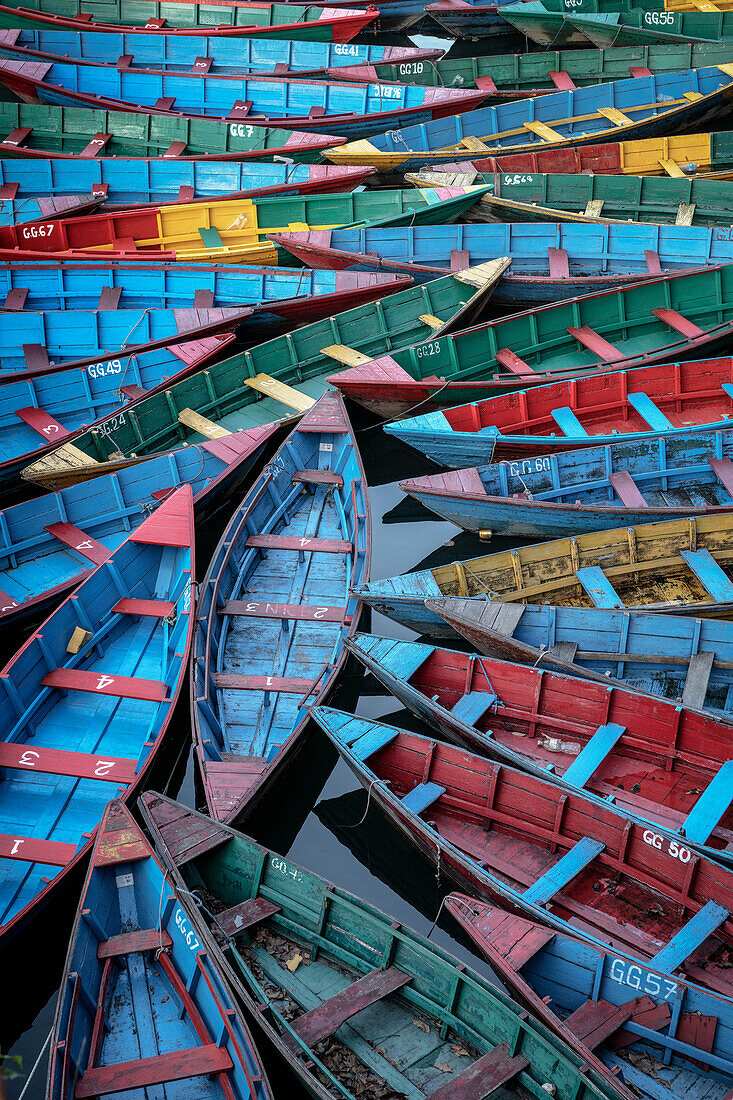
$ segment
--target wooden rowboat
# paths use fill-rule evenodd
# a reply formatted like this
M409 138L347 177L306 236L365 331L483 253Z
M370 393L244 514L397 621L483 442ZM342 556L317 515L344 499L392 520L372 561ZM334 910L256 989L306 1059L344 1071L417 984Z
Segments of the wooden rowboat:
M361 611L358 602L349 595L350 586L368 581L371 550L371 532L367 486L353 430L339 395L326 394L307 412L234 513L212 557L200 596L191 681L194 740L209 811L217 820L245 821L273 784L303 751L309 724L307 699L323 700L332 691L345 658L344 640L356 629Z
M713 129L713 124L728 113L733 90L733 66L724 65L663 75L626 79L485 108L415 127L406 127L394 136L388 133L352 142L326 151L325 156L335 164L368 164L382 171L412 171L423 166L501 154L531 152L539 148L557 148L594 144L598 142L661 137L676 132Z
M506 462L414 478L400 483L400 488L437 515L468 531L497 533L526 538L548 538L690 516L733 513L733 431L691 430L662 439L654 438L622 442L545 455L515 463ZM631 397L643 402L642 393Z
M441 50L410 47L305 42L299 39L282 40L240 37L233 38L162 35L154 30L144 35L128 35L122 27L116 35L91 31L50 29L40 26L34 29L15 28L0 31L0 55L20 58L66 58L83 65L116 67L123 57L126 68L136 70L142 68L163 72L206 72L210 74L283 74L335 79L339 71L363 66L379 80L399 80L399 65L424 64L441 56ZM669 66L675 68L690 68L693 54L684 53L684 63ZM674 47L666 49L665 58L673 53L681 60L683 52ZM718 55L708 47L702 47L716 60ZM695 47L695 58L707 56Z
M727 622L704 618L696 619L679 615L659 615L636 611L525 604L506 605L495 601L444 597L426 602L429 610L438 614L458 637L464 638L478 651L491 657L556 669L608 685L615 683L731 718L733 714L733 644ZM701 673L703 663L710 670Z
M211 262L221 259L231 263L239 259L254 264L278 265L280 251L267 239L269 234L289 229L293 223L327 229L337 225L434 223L454 219L479 200L487 188L460 188L366 191L345 194L290 196L139 207L128 210L18 227L0 227L0 247L47 252L62 258L91 258L102 253L105 258L159 258Z
M516 998L582 1056L595 1058L593 1051L643 1095L656 1096L661 1093L683 1099L709 1087L713 1080L722 1093L730 1084L733 1063L730 1058L731 1007L728 1001L678 977L673 981L660 972L644 967L635 968L606 949L587 945L574 936L549 931L536 923L458 893L447 896L445 907L484 954L504 984ZM650 1012L646 1018L635 1015L643 1002ZM671 1005L679 999L683 1007L673 1014ZM710 1036L703 1036L703 1019Z
M700 429L727 428L733 409L733 359L723 358L613 372L537 387L384 425L384 429L444 466L456 469L504 459L519 460L508 470L521 474L530 469L521 460L540 454L627 441L670 437Z
M190 603L193 568L193 501L189 486L179 488L102 563L49 618L6 666L1 679L6 721L2 758L13 779L1 784L3 877L0 887L0 936L4 945L41 909L90 847L89 838L100 821L107 803L122 787L127 802L136 795L159 751L184 678L193 625Z
M558 1044L551 1031L538 1023L495 985L429 941L357 897L255 843L246 836L151 791L139 802L143 817L176 886L217 899L205 923L202 910L191 907L190 917L198 939L227 975L262 1030L313 1097L328 1100L336 1093L346 1100L381 1092L416 1100L469 1100L487 1089L511 1098L539 1094L547 1084L559 1100L596 1100L617 1095L601 1071ZM222 878L210 873L215 865L222 868ZM283 1004L294 1005L294 1012L283 1012Z
M477 108L487 97L481 90L430 88L413 85L352 83L344 81L313 81L291 76L234 75L199 73L162 73L149 70L90 67L66 62L0 58L0 84L23 102L65 106L88 106L117 111L134 111L191 118L213 118L268 127L286 126L296 130L361 137L392 128L423 124L462 111Z
M0 513L0 623L29 620L41 611L45 613L88 575L89 571L109 558L116 546L181 485L191 485L196 521L205 522L220 508L222 498L238 489L279 428L274 424L251 428L219 440L211 440L147 460L129 460L129 465L106 475L101 464L88 467L88 476L95 478L93 489L85 481L4 508Z
M314 160L323 149L331 147L339 142L337 137L257 127L237 121L222 127L221 121L190 119L113 111L0 102L0 153L3 157L80 159L106 157L124 157L142 160L158 157L189 160L211 157L220 160L249 161L275 156L286 156L298 161Z
M374 581L355 590L355 594L365 603L422 634L449 637L454 635L444 621L424 603L440 596L489 598L507 603L550 603L582 608L636 609L727 618L733 617L733 552L730 540L733 520L728 514L674 520L600 532L531 545L392 578Z
M345 306L376 300L412 284L408 275L336 272L220 265L193 265L117 262L109 265L98 260L22 262L22 256L0 269L0 309L19 310L109 309L113 305L122 310L145 309L152 300L164 308L253 308L247 319L248 339L256 334L329 315Z
M729 963L733 949L733 870L692 851L659 827L652 828L610 803L567 790L539 778L423 736L325 707L313 707L312 714L361 784L371 790L371 799L415 847L463 890L564 933L574 933L674 978L681 967L687 979L729 998L732 985Z
M225 1096L233 1100L267 1100L273 1095L253 1040L230 986L192 933L186 903L166 881L166 871L123 803L113 799L103 814L76 916L55 1015L46 1096L51 1100L93 1097L115 1091L119 1083L139 1092L177 1090L179 1080L204 1100Z
M624 369L695 357L703 349L707 352L727 349L733 329L733 264L666 277L547 306L494 321L346 370L328 379L347 396L386 418L404 415L418 405L422 412L536 384L614 369Z
M731 725L714 716L619 686L581 680L554 671L540 670L484 656L369 635L357 635L347 646L391 693L450 742L558 783L563 788L609 800L637 818L664 829L687 846L729 864L733 859L733 793L730 755ZM690 674L688 698L704 698L710 661L701 654Z
M166 386L165 391L140 399L135 406L135 419L111 417L95 429L76 435L71 449L62 444L23 471L23 478L54 489L88 476L88 467L103 464L105 471L129 462L129 455L149 456L205 439L218 439L237 431L305 411L327 388L326 377L335 362L354 362L416 342L432 331L437 319L446 328L466 323L481 311L504 266L484 265L393 294L376 303L359 306L258 345L189 377L184 384Z
M477 174L475 184L492 186L468 216L473 221L513 220L536 222L622 223L639 222L667 223L677 226L724 226L726 235L730 234L731 207L733 203L733 182L714 179L687 179L651 176L647 177L588 175L499 173ZM427 171L407 175L407 180L417 186L450 186L454 180L451 174Z
M168 24L169 14L158 0L120 0L119 4L103 0L98 9L99 15L83 12L81 0L42 0L24 0L16 2L0 4L0 27L35 29L39 28L80 30L80 26L99 32L147 35L157 31L160 35L192 35L210 37L256 37L268 40L291 39L297 35L301 40L323 42L348 42L377 19L377 9L305 6L289 3L245 2L241 0L187 0L171 9L175 24Z
M64 197L76 195L88 202L91 195L107 209L152 204L166 204L292 194L335 193L354 190L374 174L373 170L335 166L255 162L209 161L203 156L195 160L106 158L75 160L70 164L64 159L37 160L20 158L0 160L0 189L17 200L29 200L49 196L57 201Z
M501 15L517 32L534 42L559 47L592 45L602 49L608 46L622 47L646 45L653 43L728 43L733 37L733 13L717 9L692 11L666 11L646 5L639 0L615 0L613 14L604 0L602 8L595 0L583 0L583 11L566 10L559 0L530 0L530 3L505 4Z
M729 230L638 224L603 224L599 218L597 223L544 223L458 224L427 227L355 228L270 235L272 241L309 266L320 269L405 273L418 281L430 280L468 262L472 264L507 256L512 261L493 294L494 302L514 311L653 278L657 275L733 261L733 240Z
M134 403L188 374L221 353L236 338L231 331L206 336L206 319L209 331L220 331L247 316L246 310L155 311L111 311L13 314L12 324L0 328L9 345L0 359L5 373L0 376L0 485L14 481L20 468L35 460L46 467L54 447L60 444L74 457L86 478L90 461L74 447L74 438L90 428L104 435L111 424L128 423ZM141 338L150 333L150 343L123 343L134 327ZM27 339L18 356L18 340ZM38 341L41 332L47 339L45 346Z

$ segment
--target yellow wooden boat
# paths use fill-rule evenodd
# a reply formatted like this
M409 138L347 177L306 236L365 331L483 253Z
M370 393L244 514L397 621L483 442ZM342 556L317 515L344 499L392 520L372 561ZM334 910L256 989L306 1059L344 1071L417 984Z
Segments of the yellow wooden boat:
M671 520L580 535L525 546L359 586L356 592L365 603L423 635L445 631L445 624L426 602L443 596L485 598L511 604L548 603L570 607L618 609L631 608L733 619L733 516L720 514Z
M27 225L0 227L0 246L16 248L73 257L99 255L112 258L174 259L183 262L242 262L274 266L281 260L292 265L292 256L269 241L267 235L348 226L389 226L449 223L468 210L488 190L486 186L415 190L391 190L225 200L141 207L61 220L42 227L49 231L42 237Z

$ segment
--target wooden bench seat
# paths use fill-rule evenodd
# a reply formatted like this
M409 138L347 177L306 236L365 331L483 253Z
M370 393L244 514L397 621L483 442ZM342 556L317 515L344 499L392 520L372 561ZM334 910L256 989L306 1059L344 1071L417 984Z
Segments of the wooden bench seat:
M225 1072L233 1068L232 1059L226 1050L212 1043L202 1046L121 1063L88 1069L77 1082L74 1094L77 1100L149 1087L153 1085Z
M172 939L166 931L159 929L149 929L145 930L137 930L118 934L98 944L97 957L101 959L123 956L150 950L157 950L161 948L169 948L172 944Z
M87 779L93 779L117 783L125 785L132 783L136 775L137 760L56 749L17 742L0 742L0 767Z
M247 540L246 546L267 549L295 550L336 554L347 554L352 552L352 543L345 540L318 538L303 536L286 536L271 534L258 534L250 536Z
M71 549L76 550L80 555L97 565L107 561L111 555L111 551L106 547L77 527L67 522L59 522L48 525L43 529Z
M280 911L280 906L262 897L258 897L245 900L231 907L216 915L216 925L225 935L233 936L257 924Z
M568 334L603 361L613 361L624 358L624 353L606 340L598 333L587 325L579 327L568 326Z
M605 844L588 837L583 837L556 863L522 893L523 900L542 907L557 893L562 890L588 866L604 849Z
M292 477L293 483L300 482L304 484L321 485L331 485L339 487L343 486L343 477L329 470L301 470L295 472Z
M314 684L313 680L286 677L259 675L246 675L223 673L215 673L213 677L215 687L222 690L259 691L302 695L311 690Z
M59 440L71 434L61 423L43 409L31 406L14 410L15 415L40 435L46 442Z
M403 987L411 981L411 977L393 966L383 970L375 970L356 981L291 1023L300 1038L310 1047L333 1033L352 1016Z
M10 834L0 834L0 858L10 859L30 863L36 863L52 866L64 866L69 863L76 853L77 848L76 844L26 837L22 837Z
M647 502L628 471L618 471L610 475L609 479L609 483L616 493L625 507L632 508L644 508L648 507Z
M160 681L116 675L79 669L59 668L50 672L43 677L41 685L66 690L80 691L116 697L158 702L164 701L168 694L168 686Z
M226 602L221 610L221 614L226 615L295 621L343 622L347 620L345 608L313 605L295 604L283 604L260 602L231 600Z
M122 598L112 609L113 613L135 616L159 618L167 618L175 612L175 604L169 601Z
M428 1096L427 1100L483 1100L527 1067L529 1063L526 1057L519 1055L512 1057L506 1044L500 1044L469 1065L464 1071L442 1085Z

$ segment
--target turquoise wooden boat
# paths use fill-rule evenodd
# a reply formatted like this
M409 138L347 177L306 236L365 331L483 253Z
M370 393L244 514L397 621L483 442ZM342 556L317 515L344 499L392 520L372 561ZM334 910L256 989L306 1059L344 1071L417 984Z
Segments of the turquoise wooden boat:
M547 454L517 463L506 462L414 478L400 482L400 488L437 515L464 529L485 535L498 534L524 538L550 538L680 517L733 511L733 431L703 431L691 429L681 434ZM643 393L631 395L643 405Z
M0 681L6 719L1 761L8 777L0 786L2 813L0 900L0 942L4 946L41 910L90 848L90 838L109 800L123 790L125 802L136 796L160 750L186 672L193 625L190 603L193 572L193 502L190 487L182 486L120 544L52 615L7 664ZM61 523L58 528L73 539L73 525Z
M667 364L570 380L502 395L479 402L419 415L409 419L385 424L383 428L441 465L457 469L510 459L509 469L513 475L532 470L522 460L542 454L651 438L665 439L699 430L728 428L733 410L733 358Z
M101 821L76 916L55 1015L46 1095L49 1100L80 1100L119 1091L119 1085L146 1096L195 1096L201 1100L270 1100L273 1094L254 1042L230 986L192 933L186 901L168 884L166 871L121 800L112 800Z
M194 738L208 809L217 820L245 821L287 768L293 768L309 738L308 700L324 699L332 691L345 658L343 642L356 628L360 613L359 602L350 595L350 586L368 581L371 549L371 531L367 487L354 433L339 395L326 393L308 410L234 513L212 557L199 600L191 682Z
M563 1046L501 990L424 937L351 894L229 828L152 791L140 800L141 813L176 886L216 899L215 912L191 909L194 931L238 991L256 1022L310 1093L320 1100L338 1095L347 1100L385 1090L409 1100L468 1100L486 1089L511 1097L545 1095L549 1084L558 1100L587 1100L620 1095L606 1072L593 1058L587 1063ZM344 1053L337 1061L328 1057L319 1041L330 1039ZM305 962L296 967L286 962L297 955ZM283 1003L294 1004L294 1012L283 1012ZM627 1089L621 1084L620 1096L628 1100ZM194 839L198 852L187 848Z
M663 972L673 983L679 968L687 979L730 1000L729 940L732 933L730 917L733 868L724 867L704 855L679 857L680 838L656 825L653 829L611 802L564 788L544 779L427 737L326 707L314 707L312 714L374 803L423 855L460 889L566 934L578 934L593 945L608 946L629 963ZM677 1095L684 1100L688 1086L683 1076ZM713 1064L730 1074L730 1060ZM692 1083L701 1078L691 1065ZM727 1084L721 1084L721 1100L726 1094ZM693 1060L695 1049L684 1052Z
M733 715L733 645L728 624L719 620L671 615L659 616L642 611L571 607L552 604L506 604L490 600L444 597L427 601L428 610L437 613L458 637L467 640L478 652L504 660L563 671L608 685L615 683L677 702L686 707L713 712L731 719Z
M714 129L716 119L727 117L733 92L733 67L713 67L616 81L488 107L417 126L403 128L397 133L378 134L327 150L324 155L334 164L368 164L382 171L412 171L424 166L489 156L587 145L599 142L659 137L689 131Z
M222 506L222 498L237 491L279 427L275 424L254 427L218 440L211 440L147 460L129 459L129 465L105 474L103 464L88 468L88 480L5 507L0 513L0 624L26 620L48 610L113 553L117 546L179 487L188 483L193 494L196 521L208 522Z
M39 197L18 195L18 188L2 184L0 188L0 226L18 225L40 221L48 221L72 216L83 213L87 214L95 212L104 203L104 195L95 196L90 193L78 195L47 196L41 195Z

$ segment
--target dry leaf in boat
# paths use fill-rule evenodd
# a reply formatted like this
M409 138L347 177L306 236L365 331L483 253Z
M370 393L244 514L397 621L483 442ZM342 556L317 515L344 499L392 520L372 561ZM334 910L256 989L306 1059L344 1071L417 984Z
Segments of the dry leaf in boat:
M445 1073L453 1073L453 1068L449 1065L445 1063L440 1062L435 1064L435 1068Z
M455 1054L460 1057L469 1057L469 1052L457 1044L452 1044L449 1049Z
M430 1028L424 1021L417 1019L412 1019L412 1023L421 1030L426 1033L430 1034Z
M299 953L297 953L287 960L286 965L288 970L293 973L297 970L299 966L303 961L303 956Z

